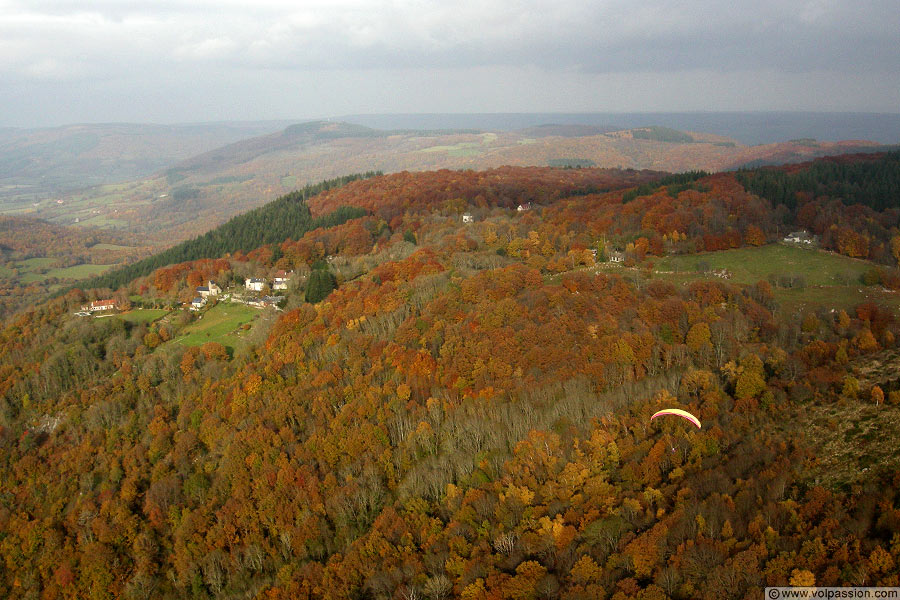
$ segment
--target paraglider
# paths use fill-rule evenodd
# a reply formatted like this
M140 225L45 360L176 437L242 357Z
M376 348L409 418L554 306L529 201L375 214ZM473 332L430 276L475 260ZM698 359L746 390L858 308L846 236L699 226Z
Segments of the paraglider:
M651 417L651 421L656 418L661 416L668 415L679 416L689 421L699 429L701 429L701 423L698 418L684 410L678 409L665 409L654 413Z
M651 421L657 417L669 415L681 417L690 422L699 429L701 429L701 423L697 417L686 411L679 409L665 409L654 413L651 417ZM670 443L671 449L674 454L675 451L675 447Z

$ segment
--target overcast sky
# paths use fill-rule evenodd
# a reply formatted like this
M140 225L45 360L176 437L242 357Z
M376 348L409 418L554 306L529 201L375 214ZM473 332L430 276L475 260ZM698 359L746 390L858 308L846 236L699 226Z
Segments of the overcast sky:
M314 118L356 113L790 110L900 112L900 3L896 0L457 0L428 1L296 0L0 0L0 126L43 126L79 122L178 122Z

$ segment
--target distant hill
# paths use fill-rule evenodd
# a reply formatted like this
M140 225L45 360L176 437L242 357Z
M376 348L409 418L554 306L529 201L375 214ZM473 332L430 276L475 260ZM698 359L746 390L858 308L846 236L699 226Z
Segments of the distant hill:
M684 131L702 131L730 138L742 144L751 145L769 144L810 137L822 140L866 139L888 144L900 143L900 113L782 112L728 112L554 113L406 114L344 115L336 119L379 129L447 129L470 128L494 131L512 131L535 127L545 123L564 125L597 126L613 130L637 128L653 124Z
M573 124L546 124L534 127L524 128L516 132L526 137L536 137L541 138L550 136L567 137L582 137L598 135L617 129L615 127L607 126L600 126Z
M370 129L362 126L338 122L315 121L291 125L284 129L270 134L239 141L184 160L166 171L166 175L170 183L178 182L190 176L196 177L204 173L217 174L237 167L265 155L285 152L300 151L309 146L347 138L370 138L387 136L386 132Z
M80 124L47 129L0 129L0 203L39 200L61 192L146 176L184 159L241 139L258 136L281 128L285 124L278 122L259 123L217 123L190 125L112 124Z
M646 123L639 127L612 131L605 126L569 124L542 125L515 131L372 129L358 124L330 121L314 121L292 125L280 131L237 141L185 159L149 177L69 193L54 200L17 205L6 210L63 223L130 230L156 236L161 246L193 237L239 213L261 205L306 184L369 170L392 172L443 169L484 169L505 166L536 166L626 168L676 172L697 170L720 171L752 164L799 162L825 155L879 149L875 142L817 142L806 139L760 146L746 146L731 138L694 130L683 131Z

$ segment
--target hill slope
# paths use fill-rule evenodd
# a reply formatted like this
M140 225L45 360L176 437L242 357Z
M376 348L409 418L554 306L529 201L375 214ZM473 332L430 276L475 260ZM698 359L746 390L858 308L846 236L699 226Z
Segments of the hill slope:
M489 171L397 173L349 183L309 198L312 217L342 205L363 208L371 214L245 253L166 266L114 292L161 308L98 318L72 315L86 299L77 290L6 321L0 331L0 583L1 596L180 598L248 597L394 600L398 598L694 599L755 598L769 585L894 585L900 576L900 446L900 382L896 381L897 307L865 302L832 312L826 304L790 312L778 304L778 282L739 282L701 273L683 285L654 272L653 262L665 256L767 244L803 214L748 193L734 173L669 176L648 172L507 167ZM236 304L245 277L265 278L293 269L284 312ZM835 206L814 197L810 203L827 207L837 228L876 220L890 231L900 223L897 210ZM208 279L229 291L197 313L175 307ZM302 301L313 272L332 277L338 288L316 304ZM677 417L650 418L661 408L681 408L697 416L701 428ZM304 205L285 199L277 206L305 217ZM895 272L896 259L886 260L867 269ZM832 254L802 248L827 264ZM623 262L602 261L620 249Z
M284 126L277 123L234 123L229 124L177 125L168 126L141 124L87 124L35 130L23 129L0 129L0 202L6 211L11 207L22 206L70 191L106 183L114 183L150 175L181 160L240 139L257 136Z
M27 209L44 218L65 223L79 222L104 227L126 228L148 234L164 232L166 240L180 240L196 235L238 214L303 185L356 172L475 168L481 169L505 166L590 166L660 170L672 172L695 170L720 171L755 162L760 164L802 161L824 155L877 147L872 142L812 142L806 140L761 146L744 146L722 136L652 127L613 131L576 127L545 127L516 132L374 130L346 123L320 121L295 125L277 133L238 142L181 162L156 177L69 195L60 203L46 203Z

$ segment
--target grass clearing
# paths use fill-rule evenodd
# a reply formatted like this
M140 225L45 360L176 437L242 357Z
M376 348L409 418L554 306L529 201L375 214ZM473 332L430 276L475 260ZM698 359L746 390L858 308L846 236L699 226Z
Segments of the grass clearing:
M182 336L176 338L175 342L185 346L197 346L210 342L217 342L232 349L243 340L238 328L242 325L255 319L260 314L257 310L242 304L220 303L210 309L202 313L197 321L186 327Z
M98 243L91 247L91 249L106 250L126 250L133 248L130 246L119 245L106 243Z
M781 244L770 244L765 246L740 248L729 250L688 255L669 256L654 260L654 270L666 272L698 274L698 264L705 263L712 269L726 269L732 273L732 280L739 283L752 284L771 275L801 275L806 281L807 286L841 286L856 285L863 273L875 265L867 261L859 260L820 250L803 248Z
M51 266L57 259L53 258L31 258L17 263L18 268L29 270L47 268Z
M31 283L41 282L51 278L79 280L98 275L115 266L112 264L105 265L83 264L70 267L50 269L43 273L37 271L46 269L46 266L32 266L30 271L23 262L20 269L19 281L26 284ZM28 259L31 261L46 261L53 262L57 259L50 258L46 259ZM41 262L40 265L46 265L46 262Z
M120 219L109 218L103 215L94 216L96 217L81 221L74 225L83 227L92 226L90 227L111 228L124 228L130 225L128 221Z
M127 322L137 324L149 324L165 316L170 311L162 309L136 309L117 315L117 317Z
M446 152L448 156L457 157L463 157L478 156L482 154L480 147L483 143L475 142L461 142L454 145L447 145L431 146L420 151L427 153L440 152Z
M818 306L827 308L844 309L850 308L869 301L874 302L879 305L892 308L896 311L900 310L900 295L895 292L885 291L878 287L857 284L848 286L832 286L810 287L803 289L773 289L775 297L782 309L793 312Z
M89 264L83 264L71 267L55 269L50 270L46 273L46 277L54 277L62 279L81 279L90 277L101 274L107 270L115 266L114 264L101 265Z
M883 404L879 406L865 400L846 400L842 399L833 404L809 406L805 408L800 426L815 447L816 460L808 475L813 482L835 490L871 479L878 472L891 473L900 468L900 407Z
M774 295L782 311L795 312L820 307L839 309L852 307L868 301L900 311L900 294L884 290L879 286L866 286L860 281L863 274L876 265L867 261L855 259L824 251L781 244L772 244L761 247L750 247L690 255L670 256L654 260L654 277L681 285L700 280L723 281L699 271L698 265L704 263L712 270L726 269L733 275L729 282L740 284L753 284L770 276L800 275L807 284L802 288L789 288L773 287Z

